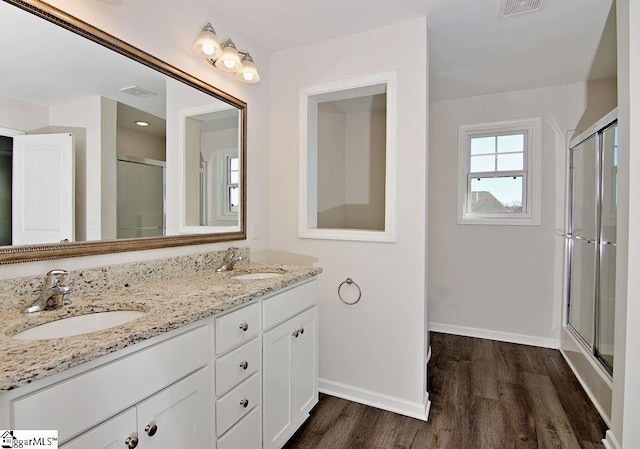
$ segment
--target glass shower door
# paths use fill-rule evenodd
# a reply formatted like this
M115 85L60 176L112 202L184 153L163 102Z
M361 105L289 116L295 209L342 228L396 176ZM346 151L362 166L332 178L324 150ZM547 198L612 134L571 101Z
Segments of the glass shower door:
M164 196L165 188L165 171L164 162L145 159L140 161L133 158L119 158L117 162L117 238L129 238L159 236L163 236L165 232Z
M615 289L616 255L617 205L617 196L618 140L617 123L602 131L601 186L600 225L600 244L598 288L598 298L595 351L598 358L612 371L613 367L613 352L615 312Z
M616 241L617 225L618 134L615 113L611 112L593 127L593 134L583 140L579 140L570 148L569 197L567 244L568 255L567 326L584 344L589 353L609 374L613 374L613 364L615 320Z
M597 269L596 263L598 250L597 213L598 183L597 169L598 165L598 144L596 134L575 147L571 149L570 183L571 189L571 202L569 232L570 264L568 324L581 336L590 347L594 345L595 333L595 296L597 287L595 274Z

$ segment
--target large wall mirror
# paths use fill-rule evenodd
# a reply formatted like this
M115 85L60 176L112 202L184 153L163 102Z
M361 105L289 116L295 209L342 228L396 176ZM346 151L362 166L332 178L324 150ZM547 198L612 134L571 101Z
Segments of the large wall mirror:
M245 239L246 207L246 104L239 100L115 38L37 0L1 0L0 5L0 221L0 263ZM179 192L177 201L167 201L167 193Z

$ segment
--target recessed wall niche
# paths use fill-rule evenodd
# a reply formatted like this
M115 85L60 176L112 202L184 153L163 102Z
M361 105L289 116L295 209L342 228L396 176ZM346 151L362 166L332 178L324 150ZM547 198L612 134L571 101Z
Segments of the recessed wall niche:
M304 87L300 91L300 202L299 233L300 237L344 240L395 241L395 100L395 71L367 76Z

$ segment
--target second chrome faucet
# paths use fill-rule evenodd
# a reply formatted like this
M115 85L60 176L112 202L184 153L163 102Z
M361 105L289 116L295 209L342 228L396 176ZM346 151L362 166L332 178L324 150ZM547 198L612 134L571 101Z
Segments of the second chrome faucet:
M238 254L239 249L236 247L229 247L223 261L222 265L216 269L217 272L221 272L233 270L235 263L240 261L244 258Z

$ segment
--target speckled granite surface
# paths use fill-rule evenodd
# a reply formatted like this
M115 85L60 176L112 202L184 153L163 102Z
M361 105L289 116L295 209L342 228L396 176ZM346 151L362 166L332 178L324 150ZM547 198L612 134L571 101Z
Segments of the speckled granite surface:
M69 283L74 289L70 297L73 303L60 309L27 315L20 313L23 307L29 305L37 296L34 286L42 284L42 277L3 281L0 287L0 320L3 324L0 334L0 390L10 390L116 351L206 317L216 314L317 275L322 271L318 268L278 265L262 265L241 261L233 271L220 273L214 271L225 252L200 255L71 272ZM114 328L82 335L48 340L28 341L10 339L16 333L34 326L70 316L110 310L140 310L146 312L144 316ZM259 280L235 280L232 276L251 272L279 272L281 276Z

